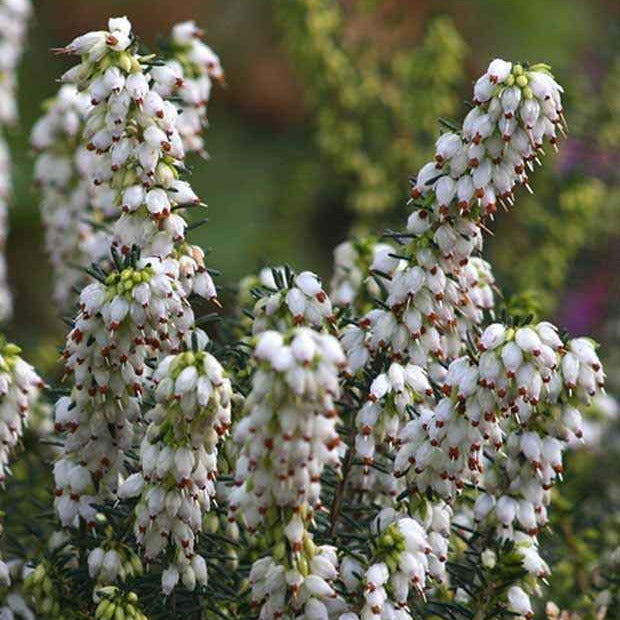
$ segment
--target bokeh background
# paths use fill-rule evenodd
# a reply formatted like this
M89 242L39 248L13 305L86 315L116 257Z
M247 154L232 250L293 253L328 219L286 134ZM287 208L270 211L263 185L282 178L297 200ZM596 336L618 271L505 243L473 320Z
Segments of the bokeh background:
M8 252L10 276L16 304L14 318L5 331L24 347L27 358L52 379L57 371L57 353L65 327L51 299L51 273L45 254L27 137L45 99L57 91L57 78L71 62L50 52L84 31L103 28L109 15L128 15L146 47L153 49L176 21L194 18L206 31L206 40L219 53L226 70L226 88L216 87L209 108L208 161L194 160L192 183L208 206L209 224L192 232L193 240L210 249L210 266L222 272L218 282L225 289L265 264L290 263L295 269L311 269L329 279L333 247L351 232L379 234L388 227L403 227L409 178L430 155L440 128L436 117L461 121L473 81L495 56L526 62L548 62L566 90L565 113L571 131L558 156L548 152L546 166L532 174L533 197L522 190L511 213L500 213L485 251L508 304L515 313L537 312L576 334L591 334L602 343L610 393L620 395L620 172L620 5L614 0L193 0L38 0L20 75L20 122L9 135L14 163L14 191ZM544 542L553 572L548 596L573 609L587 609L609 553L620 546L620 483L616 476L620 447L620 424L613 420L614 402L592 413L594 436L588 450L575 451L566 467L571 473L552 509L555 536ZM29 439L22 464L11 484L8 526L31 519L33 478L47 475L41 502L49 491L49 472L35 439Z

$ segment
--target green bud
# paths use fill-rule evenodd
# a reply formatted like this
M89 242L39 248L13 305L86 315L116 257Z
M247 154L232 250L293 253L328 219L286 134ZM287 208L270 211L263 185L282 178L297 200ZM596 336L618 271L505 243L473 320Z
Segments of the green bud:
M110 606L111 602L109 599L102 599L98 605L95 612L95 618L97 619L101 618L109 606Z
M36 568L34 572L32 577L34 584L38 584L42 581L45 576L45 569L43 565L44 564L39 564Z
M516 83L520 88L524 88L528 84L528 80L527 76L523 75L519 75L516 79Z
M286 545L284 541L280 541L274 546L273 551L273 556L275 560L281 560L285 558L286 554Z
M106 55L100 60L99 65L99 69L102 73L103 72L111 66L112 66L112 59L110 55Z
M102 620L110 620L114 617L116 608L116 604L112 602L110 602L110 604L102 616Z
M132 72L133 65L132 58L126 51L122 51L118 56L116 60L116 64L125 72L128 73Z

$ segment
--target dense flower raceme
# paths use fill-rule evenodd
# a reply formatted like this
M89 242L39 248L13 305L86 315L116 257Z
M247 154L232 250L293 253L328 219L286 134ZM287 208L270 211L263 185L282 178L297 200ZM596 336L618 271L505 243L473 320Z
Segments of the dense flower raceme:
M337 557L334 549L326 546L316 547L307 529L315 511L321 507L321 476L325 467L339 468L340 462L340 438L336 429L338 417L334 401L340 394L339 375L347 361L335 336L304 327L297 327L284 333L268 330L258 336L254 354L257 365L252 382L252 390L246 401L246 414L235 429L235 439L241 446L235 477L235 486L229 497L230 519L239 518L253 532L263 524L273 522L268 533L274 543L271 555L255 562L251 570L252 600L258 605L263 603L259 618L290 617L293 609L306 615L294 617L325 617L327 607L340 604L329 581L337 575ZM291 552L289 556L284 549L287 542Z
M203 516L210 508L215 492L215 480L217 473L218 443L230 426L232 387L219 362L209 353L200 349L164 357L153 374L157 404L146 415L149 424L140 449L140 471L128 477L119 488L119 497L141 496L136 508L135 535L138 542L144 545L146 560L153 560L171 543L175 548L173 561L161 576L164 594L169 594L180 578L189 591L197 585L205 585L207 577L206 561L196 552L195 540L202 527Z
M32 367L19 356L20 348L4 341L0 345L0 482L3 482L6 476L10 454L22 437L28 416L39 397L43 382Z
M65 374L74 383L70 394L59 399L54 407L57 431L66 431L62 457L55 463L56 506L63 525L72 525L79 514L89 522L94 516L91 504L95 495L105 497L116 489L118 474L123 468L123 455L131 447L134 436L132 424L140 418L141 397L149 377L149 368L146 364L147 356L160 351L178 351L182 346L183 337L190 332L194 321L193 313L182 293L178 280L170 275L171 266L154 258L138 260L134 266L127 266L106 276L103 282L94 282L83 290L80 297L80 311L67 338L64 354Z
M135 52L131 25L125 17L109 20L109 31L97 31L80 36L60 51L81 56L81 63L63 75L63 81L76 84L91 99L81 136L91 154L87 176L97 189L90 196L96 200L95 208L112 218L112 251L116 269L109 274L98 271L100 280L83 289L80 299L80 313L67 339L65 367L74 384L70 396L60 399L56 406L57 429L67 431L63 457L55 464L56 504L63 525L73 524L79 514L89 522L93 517L92 500L95 495L104 497L116 491L119 472L123 472L123 457L134 441L134 423L141 419L140 398L150 376L146 358L181 350L184 336L191 333L195 319L186 298L191 291L213 299L216 294L214 284L203 263L202 251L184 242L185 219L178 212L179 207L199 203L189 184L178 178L183 166L184 150L176 125L177 109L151 88L151 76Z
M421 168L412 189L412 199L417 206L408 219L406 234L395 236L401 244L397 254L408 256L410 265L390 279L385 278L387 308L372 310L361 324L372 332L368 342L371 349L381 348L424 366L430 357L449 362L461 354L462 342L470 328L482 322L482 311L492 305L492 299L470 295L472 273L467 266L474 253L482 248L481 226L483 218L494 215L497 203L511 205L516 185L528 185L527 171L538 158L546 139L555 145L558 131L562 129L561 89L543 64L527 68L496 59L476 84L474 95L475 106L467 116L460 131L444 133L437 142L435 159ZM486 264L483 272L477 272L483 282L493 282Z
M31 12L31 6L29 0L1 0L0 5L0 126L13 125L17 119L16 92L16 77L17 67L20 59L29 16ZM6 263L4 252L8 227L8 205L11 183L11 166L10 155L3 135L0 135L0 319L5 319L10 316L12 309L12 300L7 280Z
M85 119L93 112L89 93L78 93L73 84L64 84L55 99L47 103L45 112L33 129L31 143L37 153L36 178L41 188L41 208L46 231L46 243L55 274L55 298L61 306L67 308L74 299L73 289L84 282L84 274L79 268L102 260L108 253L111 234L106 223L119 217L118 204L104 187L93 184L92 176L98 163L98 154L87 149L82 135ZM206 120L206 99L210 90L210 75L218 79L223 75L217 56L199 39L200 32L191 21L174 26L172 39L177 43L173 49L174 60L151 67L152 88L165 99L172 98L178 110L176 125L187 151L202 149L201 133ZM202 271L203 255L198 247L183 246L180 256L191 283L197 267ZM205 274L201 276L206 281L197 285L212 294L212 284ZM187 103L179 108L176 99L180 97ZM121 187L118 182L111 179L110 186ZM190 192L186 197L193 201L198 200ZM179 191L173 184L168 193ZM110 105L128 105L117 101ZM180 189L190 190L185 184Z
M483 219L494 212L496 200L511 202L514 185L527 182L526 169L542 150L542 139L547 134L555 142L554 128L561 123L560 89L542 64L528 69L502 61L493 61L476 87L474 108L466 118L462 131L445 133L438 140L435 160L421 168L411 194L418 203L408 221L408 233L392 235L398 245L394 252L383 252L370 268L374 277L380 277L383 284L378 306L342 329L342 340L352 372L364 368L381 353L394 359L393 373L403 374L397 369L412 364L426 371L430 380L441 388L446 374L445 364L459 357L482 321L484 311L494 308L493 278L489 264L474 255L482 248ZM358 442L366 447L365 457L370 465L373 456L374 420L380 419L379 436L384 435L381 407L364 406L360 416L374 414L366 421L358 424ZM391 392L386 368L374 388ZM488 96L481 95L480 84L489 84ZM398 435L402 427L396 424L388 438ZM500 185L503 175L510 176L508 186ZM398 419L390 414L388 418L393 425ZM359 287L359 277L349 284ZM422 416L432 415L432 405ZM474 118L478 124L472 129Z
M179 263L179 276L185 290L213 300L216 296L215 286L204 264L204 254L201 249L185 242L186 221L182 214L182 208L200 205L200 201L188 183L179 179L185 155L183 144L177 125L179 116L176 106L158 93L154 85L151 65L135 53L130 22L125 18L114 18L109 21L110 31L91 32L77 38L61 51L81 56L81 62L63 75L63 82L72 83L88 92L92 107L86 118L83 136L87 148L95 152L89 177L99 189L94 195L96 208L116 219L111 226L113 243L121 254L127 254L135 244L140 248L143 256L174 257Z
M497 506L490 496L480 495L476 515L481 518L493 510L500 525L508 529L516 520L531 534L547 521L543 504L549 500L548 490L562 469L561 455L571 436L580 433L580 415L575 405L588 402L603 387L604 375L592 342L581 337L564 343L553 326L546 323L512 329L497 323L486 328L479 340L480 355L476 360L466 355L450 364L443 388L445 395L432 410L426 410L406 425L398 439L402 444L394 465L396 475L410 471L410 482L422 492L429 488L450 499L468 483L477 484L485 467L485 454L495 454L487 483L492 490L500 484L502 468L512 484L506 492L523 500L521 506L512 498L499 498Z
M360 556L348 555L343 559L340 570L342 580L348 593L356 593L361 601L360 608L340 616L340 620L356 620L370 618L392 618L403 620L410 618L409 602L412 592L417 596L422 595L430 578L440 583L445 581L448 539L450 524L450 509L444 505L438 504L428 510L427 522L399 514L391 508L385 508L377 516L370 528L376 537L373 546L373 556L365 567L360 560Z
M46 111L32 129L31 144L37 155L35 167L35 178L41 193L40 206L45 228L46 246L54 272L54 298L61 308L68 309L75 299L74 289L86 284L86 273L79 268L101 260L108 255L110 243L108 232L102 226L106 214L93 211L91 207L94 188L90 178L90 172L95 155L82 144L81 137L85 119L90 111L91 105L87 94L78 92L75 86L67 84L61 87L57 96L46 104Z
M21 358L20 348L3 340L0 344L0 483L3 483L9 470L9 460L13 450L22 438L24 429L28 421L28 417L39 398L43 382L32 367ZM17 588L8 594L0 606L0 616L9 612L20 613L22 609L28 610ZM4 562L0 555L0 586L9 587L21 570L21 565L17 562ZM3 529L0 522L0 535ZM25 611L23 617L29 617Z
M498 540L513 539L529 572L542 577L549 571L538 552L536 533L545 522L551 487L562 470L561 454L571 438L581 433L577 407L601 391L604 376L592 343L584 338L565 342L548 322L514 329L495 323L479 336L485 310L493 309L493 278L489 264L474 255L481 249L485 218L494 214L496 202L511 206L516 184L527 184L526 171L541 153L544 138L554 145L563 125L560 88L543 65L526 68L495 60L475 87L475 106L464 122L462 131L443 134L438 141L435 160L422 168L411 192L417 207L408 220L408 233L391 235L398 244L393 251L383 253L381 266L369 264L366 278L354 269L357 256L351 244L340 247L337 254L335 290L344 291L351 308L371 277L382 277L374 308L340 331L351 369L367 379L369 364L384 368L368 382L368 399L356 416L355 454L363 465L352 469L351 487L373 500L392 498L406 489L422 493L430 491L452 503L468 484L478 488L471 527L495 527ZM517 585L508 593L507 608L524 616L531 612L528 595ZM464 354L471 342L479 344L479 354Z
M31 12L31 6L29 0L2 0L0 6L0 122L4 124L16 122L17 116L16 98L15 94L16 86L16 72L21 55L29 17Z
M174 95L181 99L177 127L186 152L197 152L205 156L203 133L207 120L207 105L209 101L212 87L212 80L223 82L224 74L219 58L208 45L201 40L203 33L192 20L174 25L170 39L170 51L165 63L152 69L155 90L164 98Z

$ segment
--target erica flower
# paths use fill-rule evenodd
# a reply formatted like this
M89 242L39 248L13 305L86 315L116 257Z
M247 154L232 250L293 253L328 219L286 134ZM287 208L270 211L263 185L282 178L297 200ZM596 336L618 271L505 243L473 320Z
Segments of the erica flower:
M232 390L230 383L218 361L207 351L200 349L164 357L153 375L157 403L147 414L149 425L140 448L141 471L127 478L119 490L119 495L126 497L140 496L135 511L134 536L144 546L146 557L151 561L170 546L174 547L173 560L162 576L162 589L167 596L180 579L189 590L193 590L196 584L205 586L207 577L205 560L196 553L195 540L202 527L203 514L210 509L215 490L219 438L229 429Z

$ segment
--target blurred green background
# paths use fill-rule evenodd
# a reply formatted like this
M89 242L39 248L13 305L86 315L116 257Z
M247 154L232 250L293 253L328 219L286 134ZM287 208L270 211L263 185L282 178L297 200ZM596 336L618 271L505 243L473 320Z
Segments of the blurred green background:
M50 54L50 48L60 46L86 30L104 28L107 16L126 13L146 46L153 48L178 20L193 19L206 29L206 40L220 55L226 70L227 88L214 88L206 143L212 159L195 162L192 182L209 206L209 224L194 233L194 240L211 249L210 266L222 271L221 284L232 283L264 263L287 262L329 278L332 248L353 230L378 232L404 223L408 178L430 154L438 129L437 114L461 120L473 80L493 57L550 62L560 82L567 87L566 112L572 137L559 158L553 156L531 181L539 193L532 199L521 191L514 214L500 214L496 238L487 245L500 284L510 295L532 290L531 299L576 332L617 333L618 284L615 274L620 264L617 171L620 68L618 3L604 0L429 1L363 0L35 0L35 12L20 73L20 125L10 133L14 162L14 190L9 247L10 276L16 298L15 317L7 331L37 359L62 337L63 328L51 301L51 275L42 247L42 231L32 179L32 160L26 139L43 100L57 90L56 79L72 61Z

